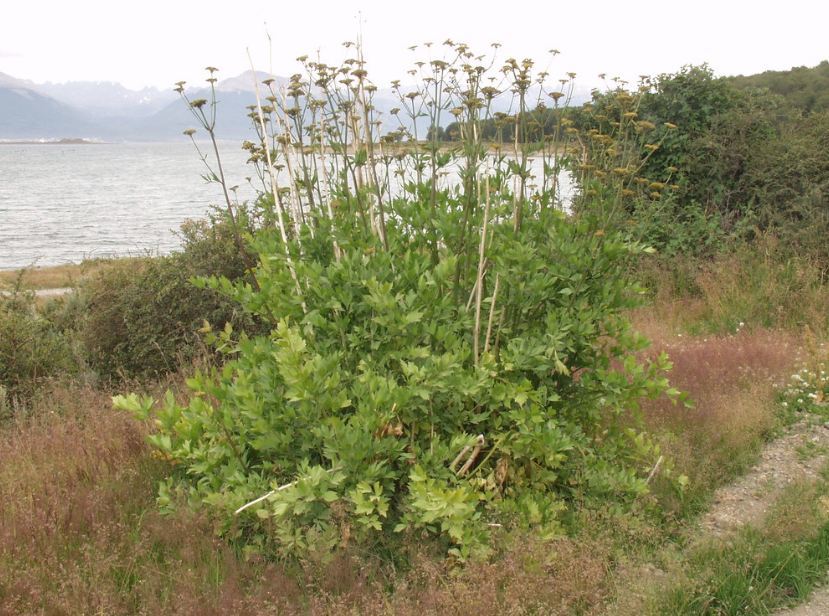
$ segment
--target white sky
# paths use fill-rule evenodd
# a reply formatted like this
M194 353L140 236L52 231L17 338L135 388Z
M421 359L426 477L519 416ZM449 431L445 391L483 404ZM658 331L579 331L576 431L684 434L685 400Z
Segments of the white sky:
M708 62L718 74L744 74L815 64L829 57L829 3L825 0L700 0L679 2L668 0L509 0L491 4L446 0L344 0L340 2L301 0L130 0L0 0L0 72L35 81L100 80L119 81L132 89L150 85L166 88L181 78L195 84L204 78L203 66L220 67L220 77L232 77L248 68L246 48L250 47L258 69L267 70L269 65L265 23L274 41L273 71L284 76L296 71L295 57L321 49L324 62L342 59L341 41L355 38L359 27L357 15L361 11L369 73L380 88L396 77L405 82L405 72L417 57L406 47L429 40L439 44L447 38L468 43L482 54L494 40L503 44L500 57L532 57L546 63L549 48L562 50L550 67L553 78L573 70L581 87L595 86L600 71L634 80L637 75L676 71L684 64Z

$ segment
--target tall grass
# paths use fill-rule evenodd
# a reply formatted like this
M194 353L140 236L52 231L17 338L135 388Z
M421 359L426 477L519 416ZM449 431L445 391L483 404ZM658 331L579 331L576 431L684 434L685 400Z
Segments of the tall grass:
M785 381L798 360L801 343L797 336L783 331L758 330L718 336L692 337L672 332L668 326L651 320L653 316L640 313L636 324L654 339L654 352L666 351L672 359L673 369L669 375L673 384L687 393L692 404L691 408L679 408L661 401L647 401L643 405L646 426L661 436L664 450L679 471L691 479L681 498L670 492L657 492L674 512L684 517L698 512L706 505L715 488L729 481L753 462L763 444L775 434L784 421L777 403L775 385Z
M829 330L829 287L826 283L824 266L809 259L794 257L781 250L774 238L766 238L753 244L737 244L728 251L707 259L676 257L669 262L647 261L640 265L639 272L651 293L653 310L661 322L668 323L678 330L694 334L733 333L742 329L782 328L796 333L807 327L820 336L825 336Z

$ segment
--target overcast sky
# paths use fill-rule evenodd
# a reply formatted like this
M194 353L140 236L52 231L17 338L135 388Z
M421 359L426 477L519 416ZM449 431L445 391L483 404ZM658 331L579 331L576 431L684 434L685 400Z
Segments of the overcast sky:
M44 0L0 0L0 72L35 81L101 80L119 81L133 89L148 85L167 88L180 79L199 83L206 65L218 66L222 77L231 77L249 68L245 48L250 48L258 69L268 70L267 29L273 38L273 71L283 76L296 71L295 57L320 50L325 61L342 59L342 41L356 38L360 12L369 72L380 87L404 75L416 57L407 47L430 40L438 44L448 37L471 44L473 50L488 51L490 42L501 42L501 56L532 57L547 62L547 49L556 48L562 52L550 66L553 76L576 71L578 83L585 87L596 85L596 75L602 72L635 80L637 75L676 71L681 65L708 62L718 74L744 74L815 64L829 57L829 3L825 0L747 1L739 0L651 1L511 0L495 3L423 0L408 2L385 0L323 2L308 0L163 0Z

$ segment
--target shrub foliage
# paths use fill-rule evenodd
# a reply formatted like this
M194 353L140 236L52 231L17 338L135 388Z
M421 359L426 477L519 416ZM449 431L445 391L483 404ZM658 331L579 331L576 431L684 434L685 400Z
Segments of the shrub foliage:
M438 537L457 558L485 551L493 527L534 526L549 534L558 530L561 512L574 502L609 497L623 504L645 495L659 449L635 428L638 399L672 392L662 372L669 366L665 356L645 364L636 359L645 342L632 331L622 313L637 302L638 290L624 275L630 256L644 250L588 212L574 218L560 210L556 187L562 162L558 153L543 152L543 177L533 181L528 153L544 143L515 149L510 157L489 154L480 137L494 89L467 46L448 42L460 60L455 67L435 60L423 91L399 94L417 127L418 100L427 98L434 129L443 110L451 109L464 137L462 147L447 153L432 143L402 142L395 157L384 155L372 115L371 86L359 52L341 68L303 61L311 77L295 76L283 94L267 79L269 105L253 110L260 142L245 144L272 189L262 200L265 222L250 244L259 258L253 282L242 284L215 277L202 284L219 290L273 325L270 334L234 340L230 327L210 336L231 358L222 368L196 374L189 382L193 396L184 405L171 396L156 410L152 400L121 396L116 404L143 416L154 415L158 430L151 440L173 467L160 490L161 503L172 507L183 498L224 514L226 530L251 545L287 556L329 551L354 542L364 545L386 543L399 534ZM522 110L535 77L532 62L509 59L500 71ZM207 100L188 101L203 129L212 132ZM278 168L291 172L282 187Z

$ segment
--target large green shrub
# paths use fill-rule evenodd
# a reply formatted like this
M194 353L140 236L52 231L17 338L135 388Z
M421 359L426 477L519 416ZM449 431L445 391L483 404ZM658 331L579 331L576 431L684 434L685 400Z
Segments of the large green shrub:
M251 285L216 277L206 282L273 326L268 335L234 338L230 328L209 335L233 359L188 381L193 393L186 405L169 395L160 408L135 396L117 398L117 405L157 421L152 443L171 464L171 475L160 488L161 505L174 506L183 500L213 509L230 534L257 548L287 556L325 553L346 544L388 545L394 536L437 537L459 558L486 550L492 528L532 526L547 534L558 530L563 509L596 498L623 505L645 495L654 469L670 474L657 449L635 426L639 399L668 392L666 357L642 364L637 357L645 342L632 331L624 315L638 301L639 291L624 275L631 257L644 249L602 223L590 207L574 218L557 209L561 159L558 151L541 151L542 170L533 178L528 151L514 144L513 156L489 155L481 140L493 92L486 70L466 45L447 41L458 62L432 61L422 90L398 93L412 120L428 115L434 137L442 109L451 109L464 140L459 148L445 152L434 144L397 143L394 157L386 156L374 128L371 85L359 54L337 68L299 58L309 75L295 74L281 99L272 79L264 82L271 105L254 110L260 142L245 144L272 189L260 202L266 223L250 244L259 259ZM525 111L534 63L507 59L501 71L513 84L517 108ZM212 131L207 100L187 100L205 131Z
M614 237L596 235L588 224L569 221L559 212L536 212L516 234L508 224L494 228L493 266L483 310L495 309L495 329L477 362L474 353L475 314L452 288L457 257L443 252L434 264L423 235L405 232L420 203L400 203L399 222L388 228L389 251L373 238L354 236L339 260L334 258L329 239L321 234L303 244L307 256L296 264L298 278L307 281L298 297L276 238L263 233L258 239L260 291L227 288L247 309L278 322L271 335L242 341L236 358L218 372L198 375L189 382L195 395L184 408L171 399L157 414L159 430L152 442L176 463L174 474L161 492L163 503L181 491L230 515L248 500L276 488L269 501L245 513L243 524L287 553L340 545L346 532L364 539L390 531L423 529L446 537L464 552L484 544L488 524L533 524L554 530L558 513L568 502L588 496L628 499L646 492L647 471L659 455L645 438L628 428L640 397L662 393L667 383L658 373L667 366L664 358L651 367L639 365L633 355L644 343L630 330L623 313L636 299L622 273L626 256L637 249ZM499 276L498 304L493 306L493 277ZM448 212L458 203L452 198L444 204ZM123 405L140 408L136 399Z

